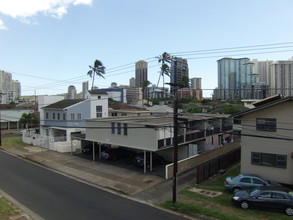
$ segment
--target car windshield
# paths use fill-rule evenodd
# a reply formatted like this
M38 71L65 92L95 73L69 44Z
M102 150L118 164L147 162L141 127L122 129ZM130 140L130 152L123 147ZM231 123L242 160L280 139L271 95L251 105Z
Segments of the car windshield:
M253 196L260 192L260 190L258 189L252 189L250 193L251 196Z

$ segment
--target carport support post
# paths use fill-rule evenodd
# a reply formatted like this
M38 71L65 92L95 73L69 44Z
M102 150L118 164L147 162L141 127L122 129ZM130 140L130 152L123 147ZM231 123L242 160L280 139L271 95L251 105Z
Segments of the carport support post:
M152 152L150 152L150 171L152 171Z
M99 149L99 160L101 160L101 143L98 143Z
M144 149L144 173L146 173L146 163L147 165L146 160L146 151Z
M73 155L73 136L71 134L71 155Z
M95 142L92 142L93 152L92 150L93 154L93 161L95 161Z

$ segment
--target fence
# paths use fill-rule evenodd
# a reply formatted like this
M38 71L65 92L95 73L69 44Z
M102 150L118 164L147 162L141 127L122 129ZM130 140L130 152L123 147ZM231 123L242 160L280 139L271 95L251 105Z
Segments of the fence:
M241 149L239 148L233 150L218 157L201 164L196 167L197 173L196 183L198 184L209 178L214 175L217 174L236 162L240 161Z

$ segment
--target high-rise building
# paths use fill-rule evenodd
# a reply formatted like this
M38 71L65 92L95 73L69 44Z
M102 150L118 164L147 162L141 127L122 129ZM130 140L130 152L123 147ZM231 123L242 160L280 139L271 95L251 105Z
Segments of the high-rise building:
M129 81L129 86L131 87L135 87L135 82L136 84L135 79L133 76Z
M68 91L67 98L70 99L76 99L76 90L75 86L71 85L68 87Z
M271 65L271 70L273 73L273 77L274 77L272 81L274 82L271 86L272 93L277 94L281 94L285 96L292 96L293 94L293 60L288 60L286 61L278 61Z
M275 93L270 87L270 85L274 85L275 83L274 84L275 79L274 78L274 74L272 70L272 66L274 62L275 61L258 61L257 59L253 59L253 72L258 74L260 83L267 86L268 88L268 96L271 96L275 94Z
M141 60L137 62L136 61L135 78L135 87L146 87L144 86L148 79L148 63L145 61ZM147 98L147 88L144 88L143 91L143 97L144 99Z
M19 100L19 99L21 95L21 85L19 81L17 80L12 80L12 86L13 96L13 100Z
M197 78L195 77L190 79L191 85L191 89L201 90L201 79L203 78Z
M172 83L179 84L186 80L189 80L189 73L188 64L186 59L183 59L178 57L174 57L171 62L170 75L170 82ZM173 86L171 86L171 93L173 89Z
M148 80L148 63L145 61L141 60L137 62L136 61L135 76L135 87L143 87L143 83Z
M237 59L231 58L223 58L218 61L218 85L219 95L221 100L230 100L249 99L253 98L251 92L252 87L258 83L258 77L253 72L253 62L248 58L241 58Z
M8 72L1 70L0 71L0 103L8 103L16 101L20 96L21 93L20 88L21 90L20 82L18 81L12 80L12 74Z

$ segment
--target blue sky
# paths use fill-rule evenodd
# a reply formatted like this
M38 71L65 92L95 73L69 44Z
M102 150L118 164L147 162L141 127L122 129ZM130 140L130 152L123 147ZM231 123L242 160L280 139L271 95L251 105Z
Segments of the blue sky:
M109 87L112 81L121 84L129 84L129 79L134 76L134 63L139 60L144 59L149 62L149 80L153 85L157 83L160 67L155 58L164 52L173 53L188 59L190 77L201 77L205 96L210 96L211 92L217 85L217 60L226 56L238 58L243 57L261 60L286 60L293 56L293 0L248 0L244 1L224 0L88 0L0 0L0 70L11 71L13 79L21 81L23 95L36 95L65 93L69 85L74 85L80 93L82 82L88 81L91 86L91 79L86 75L89 69L88 65L92 65L96 59L101 60L106 68L105 78L96 78L95 85L100 88ZM249 48L236 52L222 51L216 54L208 53L200 55L179 53L180 52L239 47L275 44L267 47L271 49L253 51ZM292 43L278 45L276 43L288 43Z

